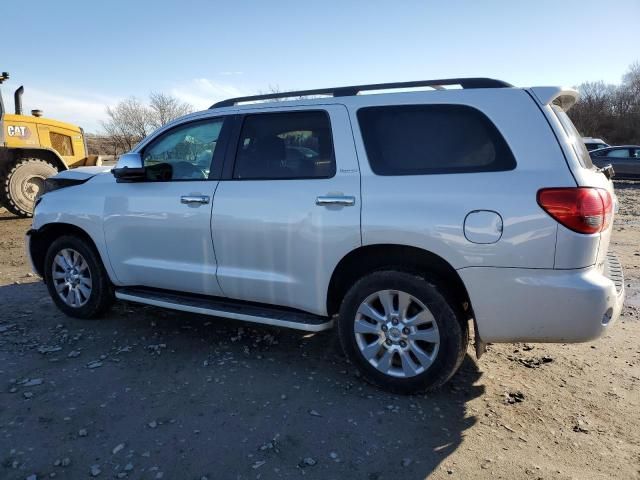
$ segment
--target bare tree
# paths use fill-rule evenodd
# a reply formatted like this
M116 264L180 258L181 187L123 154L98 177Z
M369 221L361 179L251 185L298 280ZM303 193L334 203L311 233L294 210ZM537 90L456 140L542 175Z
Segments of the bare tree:
M133 96L120 102L116 106L106 108L108 120L101 122L105 135L111 145L110 152L117 155L130 150L139 142L155 129L164 125L176 118L192 111L191 105L181 102L175 97L161 93L150 93L148 106Z
M150 119L150 123L154 128L158 128L177 118L192 112L193 108L190 104L181 102L175 97L162 93L152 92L149 97Z
M569 115L582 135L602 138L610 144L640 144L640 63L636 62L630 66L620 85L610 85L603 82L586 82L577 87L581 94L579 100L573 108L569 111Z

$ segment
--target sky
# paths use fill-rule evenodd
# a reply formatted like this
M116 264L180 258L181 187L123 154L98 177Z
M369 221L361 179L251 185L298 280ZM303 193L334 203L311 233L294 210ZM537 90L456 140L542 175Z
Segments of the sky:
M201 110L226 97L254 94L275 87L285 90L437 78L486 76L501 79L518 86L549 85L574 86L588 80L618 83L630 64L640 60L640 0L510 1L486 0L392 1L343 1L303 2L299 1L111 0L32 0L26 3L5 0L1 8L2 52L0 70L10 72L12 78L2 86L6 109L12 111L14 89L24 84L24 109L42 108L46 116L78 124L90 132L99 132L106 107L133 95L144 100L151 91L169 93Z

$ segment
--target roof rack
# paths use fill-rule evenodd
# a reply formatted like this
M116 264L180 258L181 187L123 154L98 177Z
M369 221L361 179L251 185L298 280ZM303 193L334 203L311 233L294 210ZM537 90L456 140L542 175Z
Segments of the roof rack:
M430 87L439 90L444 89L444 86L451 85L458 85L464 89L487 88L503 88L512 87L514 86L504 81L488 78L454 78L450 79L428 80L360 85L285 92L274 93L232 98L221 101L212 105L210 109L233 106L239 103L283 98L308 96L315 95L330 95L334 97L353 96L363 91L410 88L421 87Z

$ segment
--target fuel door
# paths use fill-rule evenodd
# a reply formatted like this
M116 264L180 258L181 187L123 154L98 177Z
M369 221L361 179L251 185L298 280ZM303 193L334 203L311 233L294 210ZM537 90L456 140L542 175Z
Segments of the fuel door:
M467 214L464 223L464 234L466 239L470 242L478 244L490 244L498 242L502 236L503 228L503 222L502 218L497 212L488 210L476 210Z

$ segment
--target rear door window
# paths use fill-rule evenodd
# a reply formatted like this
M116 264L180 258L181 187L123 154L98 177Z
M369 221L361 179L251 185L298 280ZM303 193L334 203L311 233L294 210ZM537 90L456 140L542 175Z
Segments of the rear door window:
M493 123L480 111L471 107L459 105L402 105L400 106L368 107L360 109L357 114L368 159L374 173L381 176L435 174L500 171L513 169L516 165L515 159L504 139Z
M244 120L239 142L234 172L234 179L297 179L330 178L336 174L336 166L332 138L330 121L327 113L323 111L299 111L282 113L266 113L247 115Z

